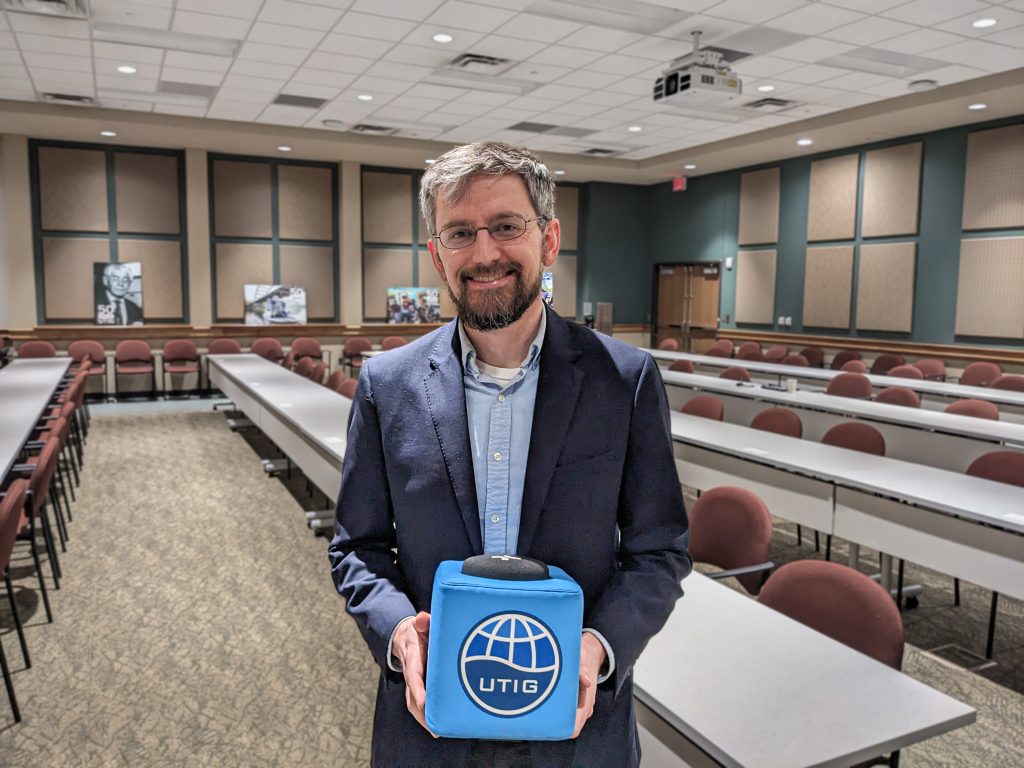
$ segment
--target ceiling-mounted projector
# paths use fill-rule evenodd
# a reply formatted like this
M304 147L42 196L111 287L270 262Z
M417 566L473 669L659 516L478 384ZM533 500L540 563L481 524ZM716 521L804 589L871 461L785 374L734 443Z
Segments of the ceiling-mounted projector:
M742 93L742 82L731 70L728 62L723 60L721 52L709 49L701 50L700 45L701 31L693 31L694 48L692 54L676 60L656 80L653 92L653 98L655 102L678 106L717 105L739 97Z

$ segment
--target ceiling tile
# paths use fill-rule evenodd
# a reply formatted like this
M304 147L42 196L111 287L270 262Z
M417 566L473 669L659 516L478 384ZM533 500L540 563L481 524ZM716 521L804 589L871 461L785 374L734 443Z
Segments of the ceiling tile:
M92 71L93 63L91 59L86 57L70 56L32 52L23 52L24 61L30 67L42 67L60 70L77 71Z
M345 34L338 33L327 35L320 44L318 49L325 52L351 55L374 59L384 56L393 46L392 42Z
M120 60L114 61L96 58L93 63L96 74L119 78L122 82L124 87L130 87L130 83L137 79L155 79L159 76L160 66L155 64L134 64L137 70L135 74L124 74L116 71L124 62Z
M814 84L846 74L850 71L832 67L816 65L807 65L784 73L783 77L786 81L804 84Z
M305 83L317 85L332 86L340 88L345 88L356 78L355 74L346 73L337 71L324 70L307 68L302 68L292 78L291 83Z
M434 71L430 68L384 61L378 61L370 66L365 72L368 75L406 81L410 83L418 82Z
M953 65L940 69L932 71L926 74L929 78L934 79L941 85L945 85L986 76L987 72L973 67L960 65Z
M869 17L853 23L839 27L824 33L822 36L831 39L862 46L870 46L877 42L914 31L915 27L909 24L879 17Z
M0 64L16 64L20 66L22 65L22 59L19 51L10 49L0 49Z
M17 32L25 32L44 35L84 39L90 39L90 30L88 22L40 15L17 13L9 13L8 17L11 28Z
M384 60L398 63L437 68L450 59L454 52L442 51L415 45L397 44L384 56Z
M521 61L526 59L538 53L547 47L547 43L525 40L497 35L488 35L470 47L463 49L469 52Z
M176 8L180 11L208 12L215 8L217 15L253 20L263 4L263 0L217 0L213 5L207 0L177 0Z
M667 66L672 61L685 55L692 53L692 41L651 36L623 48L618 53L625 55L634 56L660 62Z
M163 62L165 66L181 68L203 70L225 75L234 60L226 57L213 56L175 51L167 51Z
M188 83L203 85L220 86L225 79L225 75L221 73L193 69L172 67L165 65L161 75L161 79L166 81Z
M4 31L5 32L0 32L0 49L17 49L17 44L16 39L13 33Z
M282 80L287 80L293 75L298 67L291 65L273 63L239 59L232 65L231 74L244 75Z
M417 21L423 20L442 4L445 0L388 0L387 11L389 16L396 18ZM350 7L356 11L362 11L370 13L379 12L380 8L380 0L358 0Z
M231 88L239 88L272 93L277 93L284 85L285 81L281 79L271 79L232 74L229 73L223 80L223 86Z
M308 49L315 48L324 37L324 32L271 24L257 21L253 24L248 36L248 41Z
M116 109L145 112L151 112L153 107L152 102L135 101L112 98L106 98L99 94L99 107L109 109Z
M153 109L154 113L178 115L193 117L202 117L206 116L208 107L197 107L174 104L163 104L156 102Z
M305 51L296 48L252 42L245 42L239 51L238 58L242 59L279 64L299 65L303 63L309 54Z
M312 110L272 104L266 107L257 119L257 122L279 125L300 126L306 123L313 114Z
M832 79L823 82L824 85L830 88L836 88L847 91L856 91L863 90L869 87L878 85L892 80L893 78L878 74L859 72L854 72L849 74Z
M287 26L293 26L322 31L326 31L332 28L342 16L343 11L328 7L284 0L267 0L257 18L262 22Z
M448 108L448 104L444 101L437 99L424 98L414 94L418 93L418 89L406 93L395 98L390 104L393 106L404 109L417 110L424 112L434 111L443 106L444 110Z
M351 74L360 74L373 64L373 60L340 54L326 53L318 51L310 55L305 64L305 68L321 69L335 72Z
M434 25L421 25L416 27L402 39L402 43L431 49L442 52L449 57L455 56L484 39L485 33L466 30L453 30ZM452 43L444 44L434 42L431 36L441 32L446 32L452 35L454 39Z
M92 86L94 82L93 73L90 71L67 71L44 68L33 68L31 73L32 79L38 83L42 81L49 82L64 82Z
M726 0L707 9L703 13L709 16L744 22L757 24L765 22L770 19L789 13L808 4L808 0L775 0L768 2L761 0Z
M173 9L169 7L165 8L144 5L126 0L95 0L90 5L91 10L90 17L93 23L111 23L124 24L152 29L169 30Z
M210 107L207 112L207 118L251 122L263 111L262 105L244 102L239 102L218 98Z
M974 14L991 6L978 0L914 0L886 11L879 14L885 17L921 26L930 26L968 14Z
M804 86L789 93L787 97L801 102L808 103L818 102L826 98L841 95L842 91L840 89L813 85L811 86Z
M772 19L766 25L771 27L808 35L816 35L829 30L864 18L864 14L846 9L820 3L816 3L799 8L794 11Z
M577 70L566 75L558 80L557 84L567 85L598 90L606 85L616 82L623 77L618 74L614 74L581 70Z
M96 92L92 83L84 84L72 83L62 80L49 81L45 80L35 79L34 84L36 89L40 94L45 93L54 93L95 97Z
M583 25L578 23L527 13L522 13L503 23L497 31L503 35L551 43L559 41L568 35L581 29Z
M783 59L769 56L759 56L739 62L732 68L742 76L765 77L770 77L800 67L802 62L787 59Z
M837 6L870 14L880 13L896 6L904 4L908 0L824 0L828 5Z
M411 86L408 82L378 77L362 76L354 82L352 87L371 94L384 93L396 95L405 92Z
M560 44L556 46L551 46L534 55L528 60L532 63L545 64L571 68L582 67L602 56L602 52L576 48L567 47Z
M435 103L442 104L456 98L464 98L473 92L464 89L430 84L418 84L412 94L420 98L433 99ZM502 97L500 101L478 101L473 103L505 103L513 98L505 94L491 94L489 95Z
M636 33L588 25L562 39L560 44L568 46L600 51L605 52L613 52L642 40L644 36Z
M20 63L0 64L0 77L23 80L29 75L24 66ZM53 77L59 77L63 76L63 72L59 70L46 70L53 73ZM34 69L33 73L39 73L40 69ZM91 80L91 74L89 76Z
M140 63L160 64L164 56L164 49L100 42L92 42L92 56L112 60L119 60L125 63L135 64ZM230 59L222 59L229 63Z
M650 68L650 64L648 60L616 54L611 54L588 64L585 68L590 71L617 74L621 77L627 77L635 75Z
M226 100L235 102L260 105L260 109L276 97L276 93L264 91L257 91L241 88L235 88L221 87L218 92L215 102L220 102Z
M507 71L503 76L513 79L547 83L557 80L572 71L572 68L541 64L530 61L519 65Z
M1020 48L1024 48L1024 26L1019 26L1012 29L1002 31L1002 32L986 37L986 41Z
M450 0L441 6L425 21L432 25L448 26L455 29L465 29L481 32L490 32L496 30L499 26L513 18L516 12L502 8L488 7L456 0Z
M251 21L184 11L177 11L174 16L172 27L173 31L187 33L207 35L229 39L241 40L245 38L251 26Z
M337 33L343 33L383 40L399 41L412 32L417 26L415 22L350 11L342 19L333 31Z
M1024 66L1024 53L1017 49L980 40L969 40L951 46L937 49L929 53L929 57L993 72L1018 68Z
M599 114L607 110L607 106L591 103L589 97L581 101L569 102L549 112L549 114L557 114L563 118L560 122L567 122L576 121L582 118L588 118Z
M991 27L980 29L973 28L970 23L978 18L978 14L971 14L934 25L937 29L974 38L985 38L1003 31L1024 25L1024 12L1017 11L1006 7L989 6L983 16L997 19L997 24Z
M516 98L508 94L496 93L474 90L468 90L457 98L459 101L471 104L482 105L493 107L506 104ZM417 91L422 91L422 85Z
M292 80L283 88L283 92L290 95L303 96L320 99L332 100L337 97L340 92L341 86L321 85L306 83L300 83Z
M22 51L27 51L62 54L89 57L93 55L91 41L22 33L17 36L18 45Z
M95 80L97 88L104 90L112 90L122 92L137 92L141 98L153 95L157 88L157 79L144 79L132 78L129 82L121 77L97 74Z
M843 108L851 108L876 101L878 97L871 94L850 92L824 99L822 103Z
M812 63L853 50L857 46L818 38L811 38L802 42L774 51L773 55L783 59L789 59L808 63Z
M925 53L941 47L946 47L964 41L963 37L946 32L939 31L934 29L920 29L913 32L876 43L873 47L911 55L915 55Z

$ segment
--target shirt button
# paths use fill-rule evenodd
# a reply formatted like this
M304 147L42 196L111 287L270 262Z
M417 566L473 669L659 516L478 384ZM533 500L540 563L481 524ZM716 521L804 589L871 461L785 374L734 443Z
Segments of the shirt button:
M500 519L499 515L495 514L493 514L490 519L491 519L491 522L497 524L500 520Z
M505 402L505 398L506 399L504 394L499 394L497 398L499 403L500 402L501 403Z
M502 458L502 454L499 452L495 452L493 455L493 459L496 461L500 461Z

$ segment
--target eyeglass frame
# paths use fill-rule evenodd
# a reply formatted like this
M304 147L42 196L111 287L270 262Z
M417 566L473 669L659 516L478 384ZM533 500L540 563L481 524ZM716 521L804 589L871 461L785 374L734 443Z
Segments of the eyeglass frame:
M469 247L475 244L477 238L477 234L481 229L487 231L493 238L493 233L490 232L490 225L483 227L476 227L472 225L452 224L430 237L435 240L442 246L448 250L461 250ZM472 240L465 245L454 248L444 244L441 239L441 233L457 227L464 227L472 230L473 234ZM540 225L542 230L552 219L548 217L541 215L528 219L518 214L509 214L496 217L494 221L515 217L523 220L524 224L522 232L514 237L505 239L495 238L496 242L503 243L515 241L523 237L528 229L528 225L535 221L545 222Z

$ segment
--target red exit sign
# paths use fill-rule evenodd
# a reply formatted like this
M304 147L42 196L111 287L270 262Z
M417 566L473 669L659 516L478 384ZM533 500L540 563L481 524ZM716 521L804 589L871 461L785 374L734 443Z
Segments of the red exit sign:
M685 191L687 186L687 181L686 177L682 176L678 176L673 178L672 183L672 192L678 192Z

